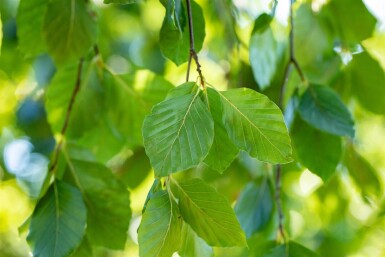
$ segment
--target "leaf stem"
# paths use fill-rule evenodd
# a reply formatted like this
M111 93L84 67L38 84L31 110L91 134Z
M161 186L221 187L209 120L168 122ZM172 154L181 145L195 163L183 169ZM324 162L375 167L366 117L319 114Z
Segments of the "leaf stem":
M193 22L192 13L191 2L190 0L186 0L188 19L189 30L190 48L190 53L189 57L187 73L186 77L186 81L190 80L189 79L191 64L193 58L195 62L197 67L197 71L200 79L200 83L203 89L204 87L205 89L205 82L203 74L201 68L201 64L199 63L199 59L197 53L195 49L195 42L194 35Z
M79 61L78 65L76 82L68 105L64 122L63 126L61 130L61 136L58 143L54 153L54 155L52 163L49 169L50 172L55 172L56 167L58 162L58 159L61 148L62 147L65 134L68 128L70 118L76 98L80 90L82 75L83 66L84 60L82 57Z

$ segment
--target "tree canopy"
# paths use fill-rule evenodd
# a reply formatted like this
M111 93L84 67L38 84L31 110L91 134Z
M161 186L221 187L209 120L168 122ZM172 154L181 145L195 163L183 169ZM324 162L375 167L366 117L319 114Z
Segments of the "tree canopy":
M362 257L385 256L385 190L385 23L384 4L373 0L249 0L1 0L0 8L0 256L75 257L123 256L158 257L247 257Z

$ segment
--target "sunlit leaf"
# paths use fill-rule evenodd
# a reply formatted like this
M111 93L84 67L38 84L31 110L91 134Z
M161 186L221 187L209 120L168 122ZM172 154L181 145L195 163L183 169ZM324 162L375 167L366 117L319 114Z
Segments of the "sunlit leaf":
M199 179L192 179L184 182L177 182L176 180L172 180L172 188L173 194L177 196L179 200L178 203L180 211L184 221L189 224L194 231L211 246L246 246L246 239L233 210L225 198L217 193L216 190Z
M333 90L325 86L315 85L310 85L301 98L299 106L299 112L302 118L314 127L326 132L336 135L354 137L354 123L350 114L347 108Z
M144 145L153 167L154 167L156 176L165 176L172 173L188 169L197 165L205 158L212 144L214 135L213 133L214 127L213 121L207 108L197 94L190 94L168 99L158 104L152 109L152 113L144 119L143 130Z
M69 255L80 244L85 232L87 212L81 194L79 190L63 182L56 181L49 189L44 197L38 203L32 216L29 233L27 239L33 250L33 255L40 257L64 257Z
M48 52L52 55L55 61L60 64L71 61L76 61L85 56L90 48L94 45L97 35L97 28L96 23L87 2L74 0L54 0L49 2L44 21L44 37L48 48Z
M182 229L182 240L181 238L182 244L181 248L178 252L181 257L212 257L214 256L214 252L212 248L213 247L208 246L206 242L204 240L197 236L197 235L191 228L188 224L184 223Z
M209 108L214 121L214 140L209 152L207 156L204 161L209 167L221 173L227 169L238 154L239 150L233 143L230 139L224 126L222 123L222 105L220 95L214 90L208 87L207 92L208 96L207 101L208 108Z
M20 0L17 16L17 24L18 28L17 30L19 41L19 47L26 55L31 56L37 55L45 50L45 44L43 36L43 29L44 17L46 13L47 7L49 0Z
M220 92L221 99L223 107L223 122L228 133L234 144L243 150L247 151L251 156L263 161L274 163L286 163L292 161L291 156L291 144L289 135L283 119L283 115L278 107L264 95L247 88L241 88Z
M155 193L148 203L140 224L138 232L139 250L139 255L142 257L170 257L180 248L181 238L181 221L178 217L178 213L176 204L170 197L166 191L160 191Z

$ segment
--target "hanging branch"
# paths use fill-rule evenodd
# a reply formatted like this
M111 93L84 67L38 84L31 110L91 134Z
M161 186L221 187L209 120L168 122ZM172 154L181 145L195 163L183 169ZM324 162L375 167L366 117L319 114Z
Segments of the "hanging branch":
M192 15L192 11L191 4L190 0L186 0L188 19L189 30L190 46L190 51L187 70L186 81L188 81L189 80L190 70L192 60L193 58L196 64L197 68L198 69L196 69L199 75L200 79L201 86L204 88L205 87L204 76L203 76L197 53L195 49L194 38L193 20Z
M294 23L293 6L294 0L290 0L289 27L290 25L289 40L289 59L284 71L284 75L280 92L278 105L280 109L283 109L283 100L286 88L286 84L289 77L290 65L293 64L302 82L305 83L307 82L306 78L298 62L295 57L294 44ZM282 208L281 193L281 178L282 176L281 165L276 165L275 188L275 199L277 208L278 216L278 227L279 233L282 238L285 243L286 241L286 237L284 229L284 213Z
M63 143L63 139L68 128L70 118L76 98L79 92L81 84L81 78L83 66L83 62L84 62L83 58L81 58L78 65L76 83L73 91L68 105L64 122L63 126L61 130L61 138L60 138L56 148L55 151L52 164L50 167L49 171L54 172L56 168L58 161L59 154Z
M290 65L293 64L302 82L305 83L307 82L306 78L298 62L295 57L294 44L294 23L293 6L294 0L290 0L290 4L289 23L290 28L289 37L289 60L285 68L284 75L281 88L279 100L279 106L282 110L283 106L283 99L286 88L286 83L289 77Z

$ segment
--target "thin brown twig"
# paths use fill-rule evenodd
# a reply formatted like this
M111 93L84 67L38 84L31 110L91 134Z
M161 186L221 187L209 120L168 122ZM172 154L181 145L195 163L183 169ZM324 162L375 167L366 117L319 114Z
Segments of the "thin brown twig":
M56 148L55 151L52 163L49 169L49 171L54 172L56 168L58 161L59 154L63 143L63 139L68 128L70 118L76 98L80 90L81 82L81 78L84 60L85 59L81 58L78 65L76 83L69 102L66 112L66 114L63 126L61 130L61 138L60 138Z
M187 82L189 79L190 70L191 64L191 59L194 59L195 62L197 67L196 71L197 70L200 80L201 85L204 89L205 85L205 82L198 56L195 49L194 36L193 22L192 13L191 2L190 0L186 0L188 19L189 31L190 47L190 51L188 67L186 79Z

